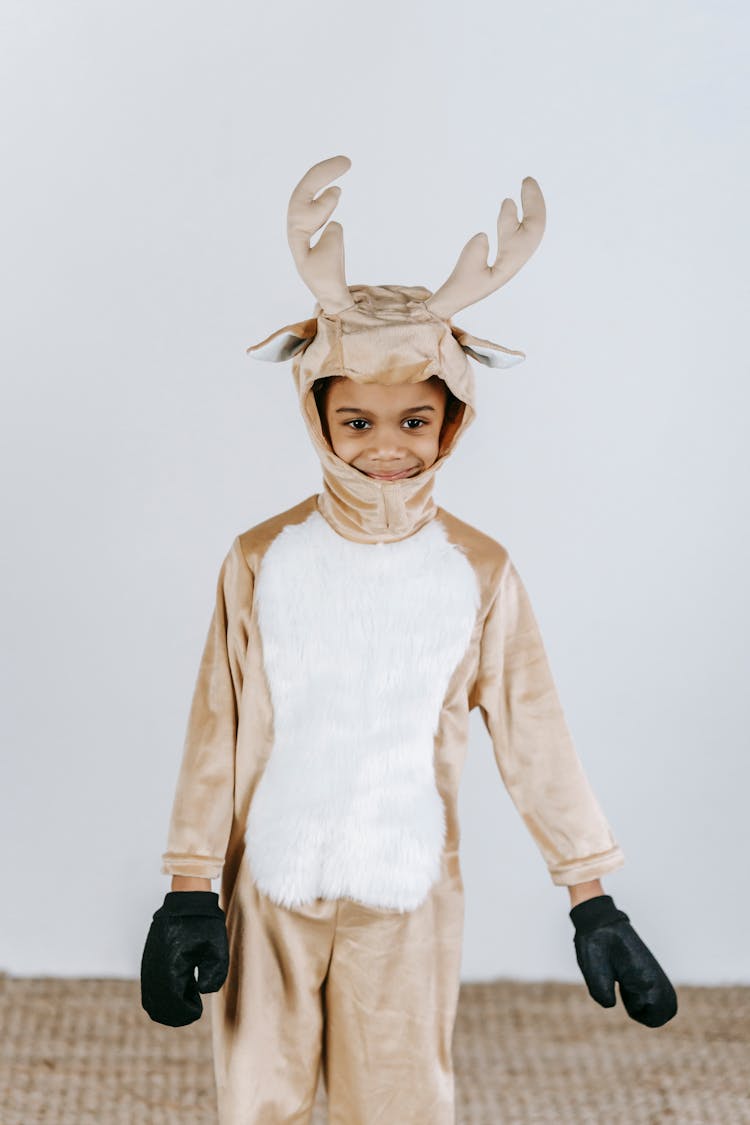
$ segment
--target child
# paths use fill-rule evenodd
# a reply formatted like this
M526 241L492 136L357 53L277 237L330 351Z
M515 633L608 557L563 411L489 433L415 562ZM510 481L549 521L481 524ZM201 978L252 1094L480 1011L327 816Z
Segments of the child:
M332 221L312 250L309 239L332 214L340 188L314 194L351 166L342 155L315 164L290 198L288 233L296 264L318 301L313 318L284 327L248 351L273 362L290 358L304 421L323 468L323 491L237 536L221 566L215 607L197 679L162 869L173 883L149 930L142 963L142 1004L153 1020L177 1027L201 1016L200 993L212 993L211 1024L221 1125L309 1122L321 1066L332 1124L447 1125L455 1120L451 1043L459 988L463 914L457 797L472 708L479 707L505 784L557 885L569 888L577 958L593 998L613 1006L615 978L630 1016L650 1026L660 1026L676 1012L675 991L652 955L600 885L600 878L622 866L624 857L583 772L564 719L533 611L517 570L503 545L434 504L433 478L475 416L472 358L490 366L508 367L524 354L472 336L450 323L452 314L492 292L517 272L539 244L545 224L544 200L534 179L523 180L521 224L511 199L500 210L498 260L488 268L486 235L471 238L447 282L434 294L423 287L346 285L341 226Z

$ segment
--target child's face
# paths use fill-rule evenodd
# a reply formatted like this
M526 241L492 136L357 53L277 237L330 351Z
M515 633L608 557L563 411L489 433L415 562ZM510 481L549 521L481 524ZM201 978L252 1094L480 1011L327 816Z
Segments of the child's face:
M326 419L332 447L338 457L367 475L377 479L396 479L414 476L433 464L438 456L441 429L444 418L447 389L441 378L410 384L387 385L376 383L359 383L347 377L332 380L327 392L326 405Z

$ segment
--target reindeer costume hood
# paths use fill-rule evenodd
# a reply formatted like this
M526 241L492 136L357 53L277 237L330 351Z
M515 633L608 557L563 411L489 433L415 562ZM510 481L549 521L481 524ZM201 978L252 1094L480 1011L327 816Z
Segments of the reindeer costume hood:
M493 266L487 266L488 238L482 232L469 239L447 281L435 293L421 286L383 285L347 285L344 264L343 230L339 222L330 221L314 248L309 240L330 217L342 190L331 186L315 199L316 193L350 168L352 162L342 154L319 162L304 175L292 193L288 210L288 238L297 268L317 300L312 317L280 328L261 342L245 349L256 358L279 362L293 357L292 369L303 417L323 470L323 490L317 502L323 517L343 536L361 542L388 542L408 537L432 519L437 511L433 496L434 475L455 448L459 439L475 418L475 384L469 357L491 367L507 368L524 360L524 353L471 335L452 323L453 314L496 291L520 270L541 241L545 224L545 204L536 180L526 176L522 185L523 220L519 222L514 200L504 199L497 222L498 252ZM324 434L313 391L315 379L341 375L362 383L418 383L438 374L461 404L455 416L444 422L437 461L417 475L392 482L373 479L335 455Z

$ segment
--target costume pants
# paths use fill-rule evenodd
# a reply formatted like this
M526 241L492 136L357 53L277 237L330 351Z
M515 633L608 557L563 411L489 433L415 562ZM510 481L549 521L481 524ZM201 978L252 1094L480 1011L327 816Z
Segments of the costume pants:
M275 904L255 886L243 855L226 913L231 957L229 975L220 992L206 995L211 1019L220 1125L302 1125L311 1121L319 1070L326 1087L331 1125L455 1125L452 1040L458 997L464 914L463 889L456 853L444 853L442 876L419 909L403 913L365 906L350 899L320 900L293 910Z

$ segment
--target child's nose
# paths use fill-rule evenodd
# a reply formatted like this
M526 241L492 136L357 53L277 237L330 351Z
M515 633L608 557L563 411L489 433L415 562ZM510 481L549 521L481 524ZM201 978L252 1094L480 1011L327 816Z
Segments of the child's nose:
M371 450L382 458L389 457L397 458L408 449L408 443L405 438L402 430L396 433L382 432L373 437Z

